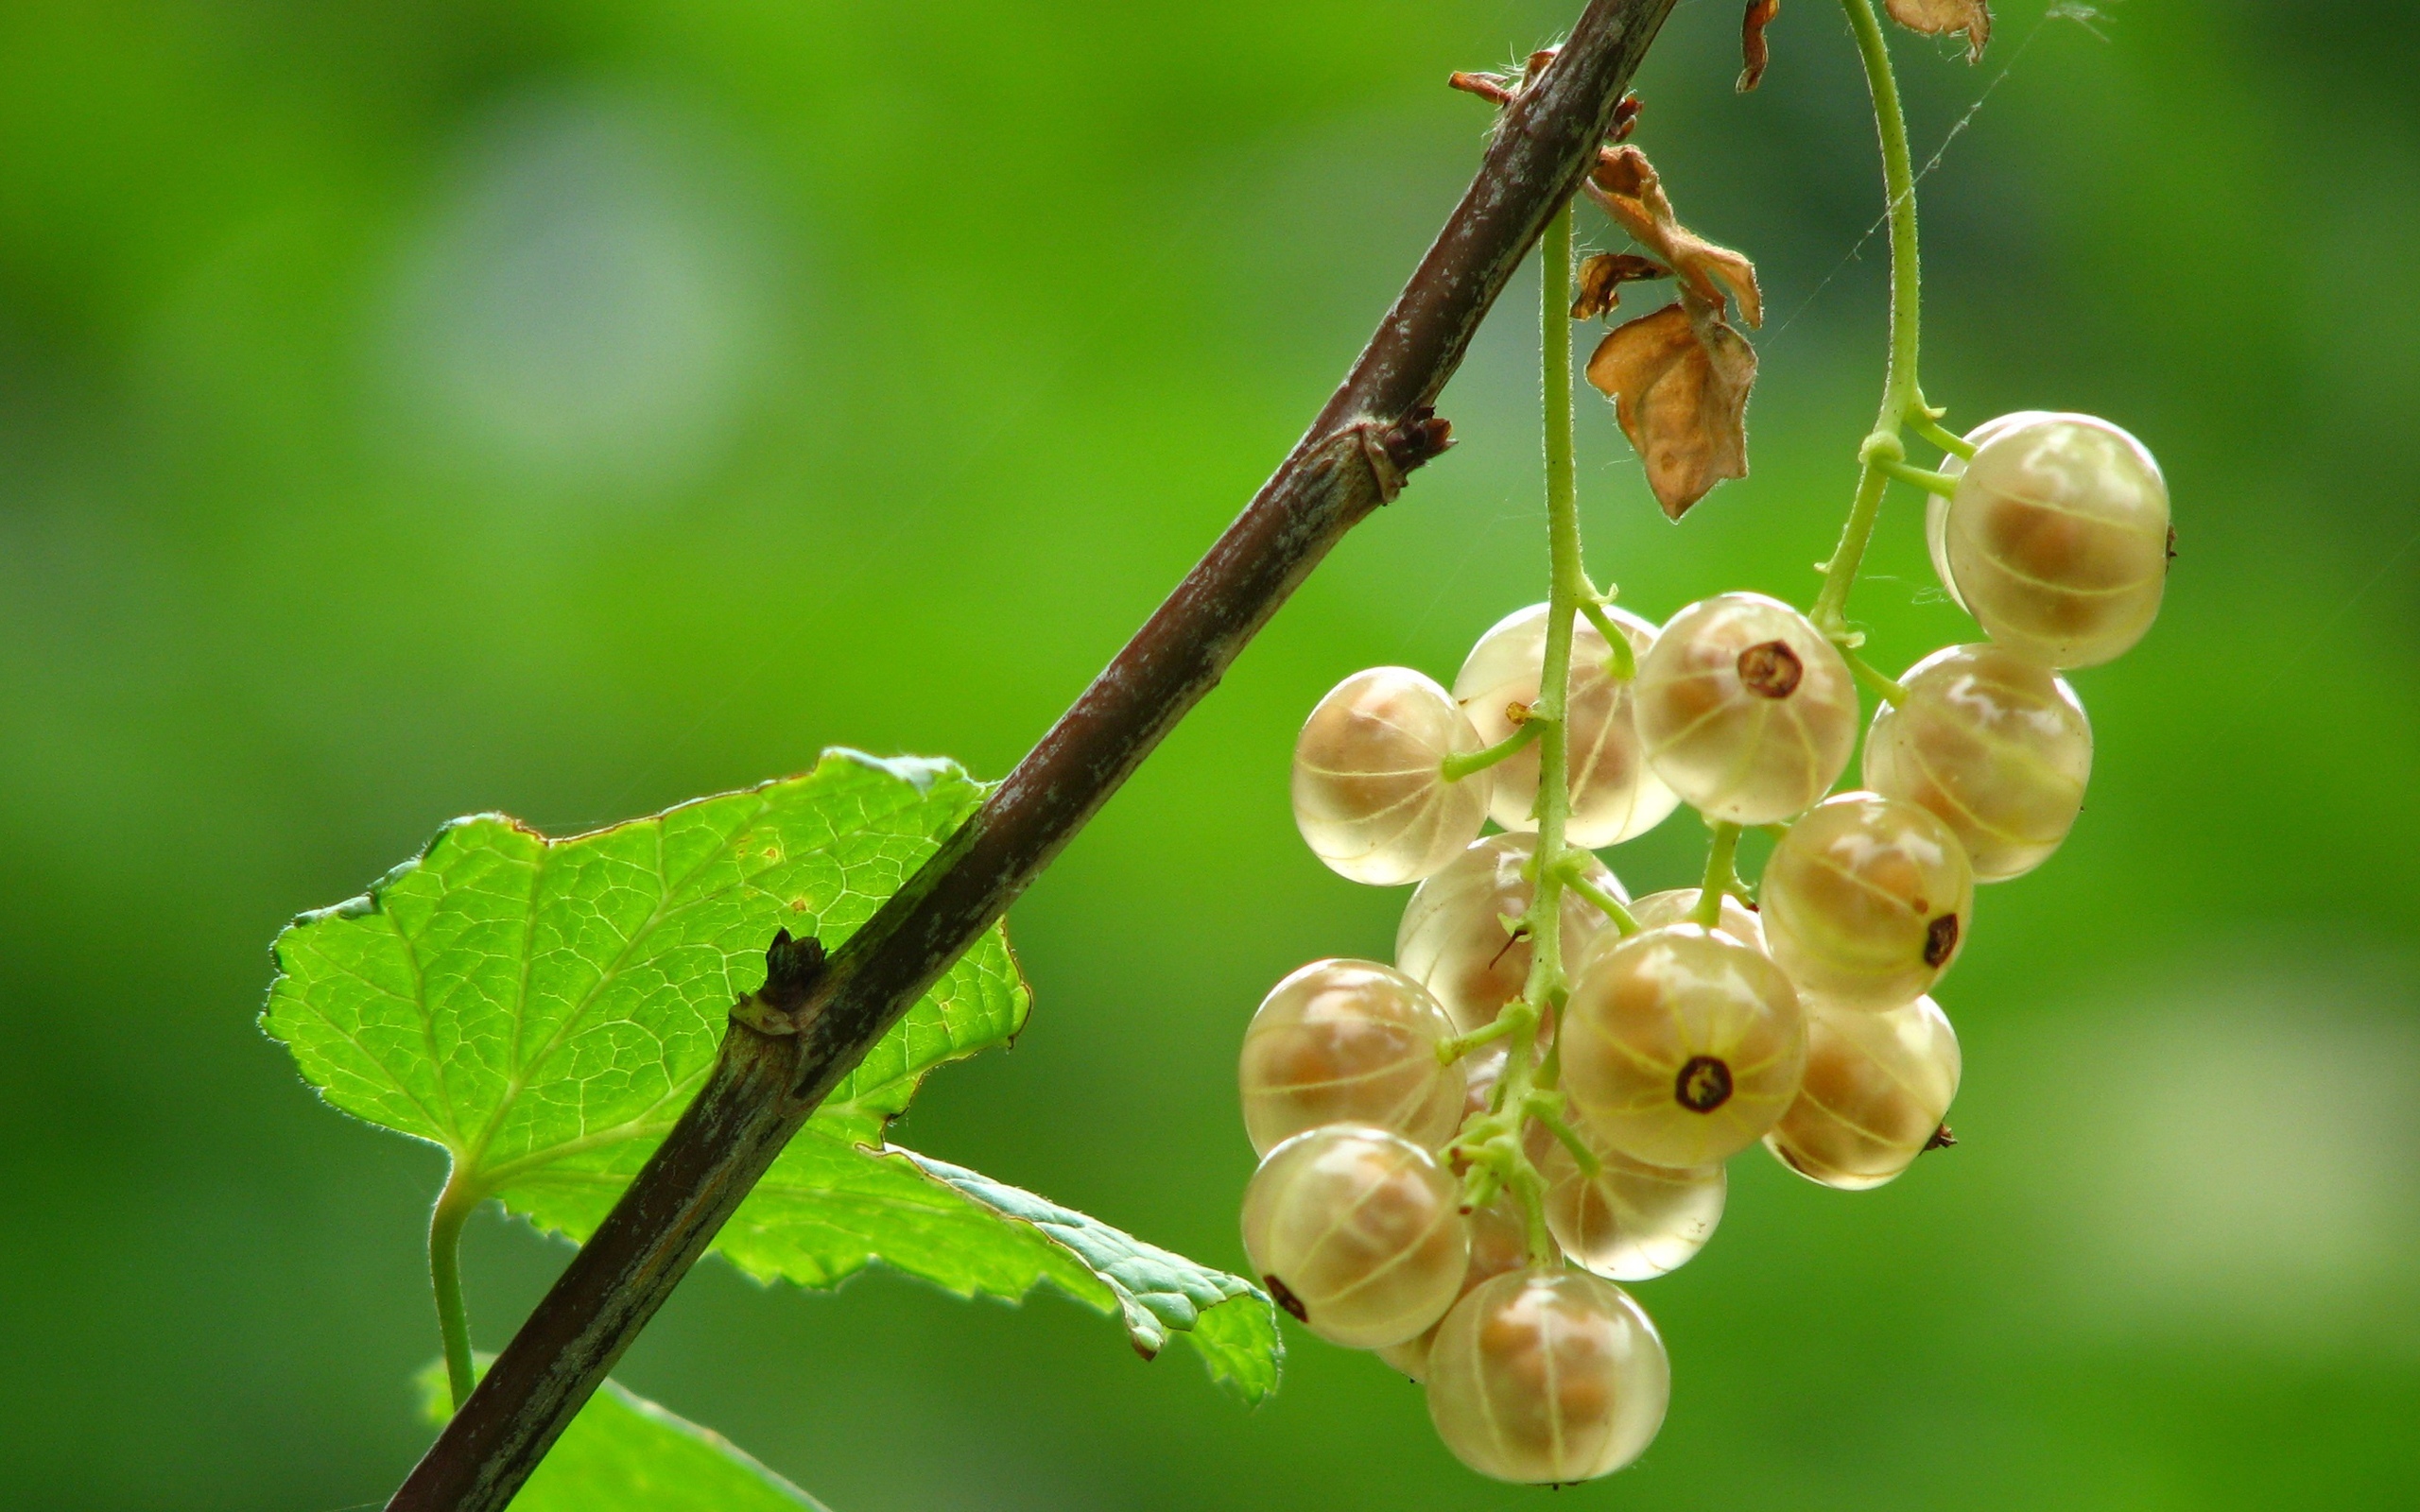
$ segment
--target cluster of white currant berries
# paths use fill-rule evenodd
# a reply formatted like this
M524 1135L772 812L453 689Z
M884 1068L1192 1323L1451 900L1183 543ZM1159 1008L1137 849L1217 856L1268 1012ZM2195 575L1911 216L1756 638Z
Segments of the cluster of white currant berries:
M1605 1474L1635 1459L1661 1427L1670 1370L1657 1330L1618 1282L1657 1277L1690 1259L1720 1219L1727 1158L1760 1140L1794 1171L1825 1186L1862 1190L1892 1180L1938 1137L1961 1075L1958 1040L1928 992L1966 942L1976 884L2022 875L2058 848L2080 810L2093 747L2085 713L2058 670L2107 662L2138 641L2158 610L2169 552L2169 498L2152 457L2125 431L2086 416L2027 412L1981 426L1927 524L1942 579L1989 638L1928 655L1890 689L1866 735L1862 790L1828 796L1848 766L1861 713L1850 660L1806 615L1761 594L1728 593L1686 607L1662 627L1600 606L1576 626L1562 722L1568 780L1564 850L1540 863L1538 750L1509 739L1541 696L1548 610L1515 612L1481 637L1449 692L1418 672L1390 666L1349 677L1312 712L1296 747L1291 797L1302 834L1333 870L1370 885L1419 884L1401 920L1394 963L1321 960L1278 983L1246 1030L1239 1069L1245 1124L1261 1161L1243 1200L1244 1244L1273 1297L1322 1338L1372 1350L1425 1384L1436 1431L1472 1469L1510 1482L1567 1483ZM1685 800L1716 826L1707 885L1633 899L1590 850L1643 833ZM1727 849L1740 826L1772 826L1779 835L1752 902ZM1528 920L1545 875L1562 891L1547 944ZM1531 953L1549 948L1562 963L1540 992Z

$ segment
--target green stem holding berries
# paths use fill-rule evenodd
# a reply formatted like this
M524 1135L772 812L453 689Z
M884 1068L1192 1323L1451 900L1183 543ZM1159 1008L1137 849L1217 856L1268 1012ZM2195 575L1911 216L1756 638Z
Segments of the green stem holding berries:
M1889 475L1881 464L1904 461L1903 426L1918 422L1920 430L1937 419L1923 403L1918 383L1920 279L1913 169L1902 108L1882 29L1871 0L1841 0L1861 58L1875 109L1886 182L1891 259L1891 345L1884 397L1876 426L1860 447L1861 472L1848 518L1810 615L1818 629L1836 638L1847 632L1845 606L1872 534Z
M1565 990L1560 936L1562 896L1570 880L1564 866L1565 828L1569 812L1567 708L1575 618L1599 604L1582 562L1577 503L1570 316L1573 247L1573 212L1567 200L1549 222L1542 238L1541 318L1545 465L1550 562L1549 592L1539 695L1520 733L1535 729L1539 753L1535 877L1529 910L1517 927L1530 941L1531 958L1522 996L1502 1010L1512 1044L1492 1108L1466 1127L1456 1145L1473 1164L1468 1198L1484 1201L1497 1187L1511 1191L1521 1206L1533 1263L1557 1264L1560 1253L1542 1217L1543 1182L1520 1144L1524 1121L1558 1110L1537 1100L1551 1095L1554 1066L1537 1061L1537 1037L1544 1016L1560 1007ZM1628 642L1613 633L1608 642L1624 652ZM1615 900L1591 898L1601 906Z
M1727 821L1716 821L1711 824L1712 837L1700 894L1692 918L1693 922L1710 930L1719 927L1721 920L1721 905L1724 899L1735 887L1735 861L1742 826Z
M458 1172L450 1175L432 1213L429 1241L431 1277L452 1404L458 1410L474 1388L475 1379L459 1269L459 1242L466 1222L482 1199L481 1194L461 1183Z
M1946 497L1956 492L1957 479L1940 472L1923 469L1903 462L1881 458L1874 464L1889 477L1912 485L1927 491Z
M1449 755L1440 764L1443 776L1447 782L1458 782L1498 764L1525 747L1542 733L1545 723L1535 712L1524 715L1521 723L1504 739L1478 751Z
M1907 687L1882 672L1860 655L1855 647L1842 646L1840 651L1854 676L1881 700L1893 705L1905 704L1909 696Z
M1606 915L1623 936L1638 933L1641 926L1619 900L1580 875L1576 867L1566 865L1564 868L1563 882L1564 885Z

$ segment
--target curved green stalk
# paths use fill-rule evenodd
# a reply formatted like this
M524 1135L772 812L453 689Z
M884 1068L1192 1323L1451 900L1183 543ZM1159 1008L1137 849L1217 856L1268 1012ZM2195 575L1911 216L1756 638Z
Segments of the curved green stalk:
M1845 604L1866 550L1888 478L1877 463L1905 459L1900 430L1920 413L1927 422L1918 387L1919 306L1920 280L1913 170L1902 109L1882 29L1870 0L1841 0L1857 43L1874 103L1887 190L1892 278L1890 358L1883 401L1875 429L1860 447L1861 472L1848 518L1810 616L1820 630L1834 637L1846 633Z
M1841 646L1840 651L1853 674L1883 701L1894 705L1903 705L1909 697L1907 687L1883 673L1861 656L1855 647Z
M1567 709L1574 617L1597 597L1582 570L1577 507L1570 317L1573 232L1571 206L1567 201L1550 221L1542 240L1541 317L1545 464L1550 565L1548 606L1539 696L1531 712L1539 750L1537 864L1531 903L1521 924L1531 943L1531 961L1522 998L1503 1010L1513 1022L1507 1062L1490 1110L1466 1125L1456 1144L1473 1162L1466 1196L1482 1198L1499 1186L1512 1191L1522 1207L1533 1264L1559 1264L1559 1252L1543 1219L1542 1180L1521 1146L1522 1122L1532 1115L1529 1099L1548 1078L1535 1053L1542 1016L1561 1006L1565 992L1560 935L1565 827L1569 813Z
M1945 497L1956 492L1957 479L1945 473L1885 458L1878 458L1873 463L1890 477Z
M1742 826L1725 821L1715 821L1711 827L1713 833L1699 899L1694 909L1691 921L1707 929L1719 928L1721 920L1721 904L1724 897L1734 890L1736 854Z
M1933 413L1920 404L1918 410L1910 417L1909 425L1918 436L1942 449L1946 453L1970 461L1978 449L1962 438L1943 427Z
M1595 885L1573 868L1565 869L1563 882L1567 888L1596 907L1609 918L1622 936L1626 936L1639 932L1640 924L1618 899Z
M461 1183L458 1170L451 1173L433 1211L429 1235L430 1269L452 1403L458 1411L476 1383L459 1271L459 1245L463 1227L482 1198Z
M1533 712L1505 739L1476 752L1449 755L1442 760L1441 769L1446 782L1459 782L1477 772L1495 765L1525 747L1543 731L1543 723Z
M1605 671L1616 682L1627 682L1634 679L1636 673L1635 656L1628 637L1614 623L1604 610L1602 602L1592 594L1582 599L1581 611L1607 641L1610 649Z

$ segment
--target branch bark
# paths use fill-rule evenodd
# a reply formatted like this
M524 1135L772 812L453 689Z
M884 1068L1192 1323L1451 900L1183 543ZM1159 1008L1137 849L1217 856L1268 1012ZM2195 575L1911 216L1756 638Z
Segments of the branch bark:
M1277 472L1183 582L980 809L827 963L804 952L775 962L766 989L738 1007L708 1083L602 1225L579 1251L389 1503L389 1512L493 1512L506 1504L820 1100L959 954L991 925L1220 677L1245 644L1350 527L1397 493L1408 472L1444 450L1448 429L1430 410L1493 301L1597 156L1630 78L1676 0L1591 0L1558 56L1503 112L1475 180L1343 382Z

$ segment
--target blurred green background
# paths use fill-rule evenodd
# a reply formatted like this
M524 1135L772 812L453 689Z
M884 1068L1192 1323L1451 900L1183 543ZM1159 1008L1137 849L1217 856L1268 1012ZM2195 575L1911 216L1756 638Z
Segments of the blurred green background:
M82 0L0 9L0 1502L20 1508L335 1509L381 1500L424 1445L407 1378L436 1353L421 1246L439 1156L322 1109L252 1023L284 919L354 893L457 813L497 807L560 833L806 765L822 744L945 754L1003 773L1246 499L1330 387L1468 178L1487 112L1442 80L1547 41L1577 2L1303 0L1153 9L1025 0L698 4ZM1875 1194L1828 1194L1743 1155L1719 1239L1685 1270L1639 1288L1676 1362L1669 1424L1641 1466L1556 1504L1667 1508L2403 1508L2420 1501L2420 508L2417 10L2330 0L2106 3L2089 25L2009 0L1986 60L1897 38L1920 160L1985 100L1924 184L1928 387L1961 427L2019 406L2099 411L2148 438L2172 481L2182 542L2162 624L2131 657L2076 678L2100 738L2088 813L2051 865L1982 899L1975 945L1943 992L1967 1050L1957 1148ZM1382 661L1450 675L1472 638L1543 589L1531 279L1520 282L1443 402L1461 443L1350 541L1012 917L1039 1005L1016 1050L942 1073L897 1136L1227 1265L1250 1153L1233 1110L1232 1055L1261 991L1315 954L1386 954L1401 900L1328 875L1293 836L1284 778L1295 724L1333 680ZM1418 1393L1373 1360L1297 1336L1286 1390L1255 1413L1216 1395L1181 1351L1146 1367L1107 1323L1060 1300L966 1306L878 1273L832 1297L761 1290L705 1264L621 1371L849 1512L968 1508L1485 1508L1543 1500L1464 1474L1430 1435ZM1693 227L1755 256L1770 292L1752 477L1668 525L1598 399L1583 390L1583 498L1592 565L1651 616L1733 586L1810 597L1880 386L1882 263L1872 125L1838 9L1789 6L1763 91L1736 97L1737 4L1684 0L1642 75L1645 145ZM1973 632L1929 584L1913 493L1896 490L1856 610L1887 665ZM498 1348L565 1251L490 1214L468 1243L475 1336ZM1703 843L1685 816L1611 857L1634 890L1683 881Z

